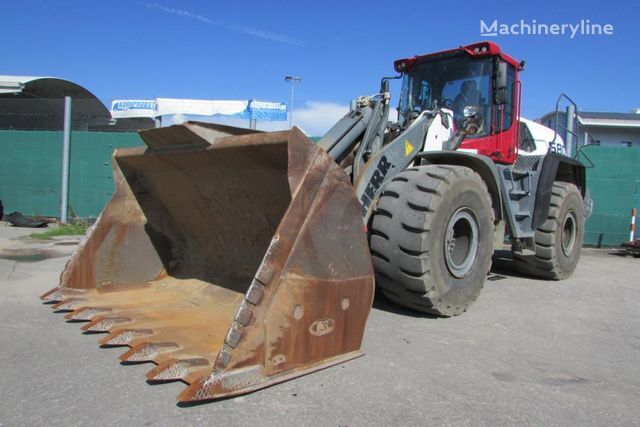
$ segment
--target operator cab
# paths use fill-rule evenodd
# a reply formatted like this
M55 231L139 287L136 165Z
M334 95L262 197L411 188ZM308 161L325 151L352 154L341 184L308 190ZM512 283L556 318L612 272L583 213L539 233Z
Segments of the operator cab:
M437 111L452 116L456 130L467 129L461 147L488 156L501 163L512 163L515 159L518 128L515 124L518 113L517 73L519 66L516 60L501 52L500 48L492 43L479 43L457 49L395 61L395 69L403 74L399 111L399 123L405 128L423 111ZM471 118L473 123L470 132L467 128L469 124Z
M491 74L492 65L490 60L486 58L479 61L471 61L467 58L459 57L442 60L426 62L416 66L408 73L404 75L402 85L402 95L399 109L402 119L410 120L423 111L428 110L448 109L452 112L455 123L459 126L464 118L464 107L469 106L477 108L477 114L482 117L489 117L490 112ZM489 130L486 118L475 137L485 135Z

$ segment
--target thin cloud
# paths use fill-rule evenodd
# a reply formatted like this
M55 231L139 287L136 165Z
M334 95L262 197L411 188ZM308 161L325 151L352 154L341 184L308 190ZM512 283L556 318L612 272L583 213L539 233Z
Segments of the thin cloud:
M160 10L164 12L191 19L199 21L206 24L213 25L229 30L255 37L280 43L301 47L305 46L300 42L287 36L280 34L249 27L229 24L219 20L213 20L205 16L187 11L169 7L154 3L148 3L145 7Z
M293 114L293 125L298 127L309 136L322 136L340 119L349 111L349 105L344 105L330 102L314 101L308 101L303 103L300 107L295 108ZM242 119L233 117L219 116L207 116L185 115L177 114L163 118L163 125L178 124L188 120L193 120L210 122L240 127L248 127L250 122L246 119ZM288 129L289 122L288 121L257 121L257 129L265 131L276 131Z
M349 111L349 105L343 105L336 103L312 101L307 101L299 108L293 110L293 124L303 129L311 136L322 136L341 118Z

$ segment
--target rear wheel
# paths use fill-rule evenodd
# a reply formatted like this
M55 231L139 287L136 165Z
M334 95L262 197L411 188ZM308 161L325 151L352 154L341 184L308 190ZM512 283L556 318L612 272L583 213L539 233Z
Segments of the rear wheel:
M408 169L397 175L386 187L380 198L370 228L370 243L377 283L381 291L393 301L413 309L443 316L453 316L463 313L478 297L490 267L493 248L494 217L490 198L484 181L472 170L463 166L427 165Z
M553 185L549 211L547 220L534 232L535 248L535 255L524 256L513 253L516 267L522 273L536 277L553 280L560 280L568 278L573 272L578 262L583 241L584 229L584 211L582 197L579 190L574 184L557 181Z

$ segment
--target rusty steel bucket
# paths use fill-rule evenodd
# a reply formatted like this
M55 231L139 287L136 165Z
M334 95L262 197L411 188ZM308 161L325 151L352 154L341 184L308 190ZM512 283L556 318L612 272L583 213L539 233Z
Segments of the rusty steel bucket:
M177 398L182 402L209 400L249 392L360 356L360 346L373 295L373 271L358 202L345 172L322 150L312 144L297 128L283 132L261 133L205 123L190 122L180 125L140 132L147 147L115 150L114 159L115 194L65 267L58 286L41 297L72 321L85 321L83 331L109 333L99 342L104 346L129 346L120 359L125 363L152 362L156 365L145 375L150 383L179 380L189 385Z

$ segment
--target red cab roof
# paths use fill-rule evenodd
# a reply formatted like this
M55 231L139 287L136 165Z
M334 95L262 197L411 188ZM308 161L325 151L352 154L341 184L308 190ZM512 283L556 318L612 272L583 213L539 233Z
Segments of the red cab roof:
M488 41L475 43L465 46L461 46L457 48L424 55L417 55L412 57L396 60L394 63L394 67L397 72L404 72L409 70L414 65L421 62L441 56L446 56L462 52L465 52L472 56L498 56L505 61L517 68L520 62L503 52L498 44Z

